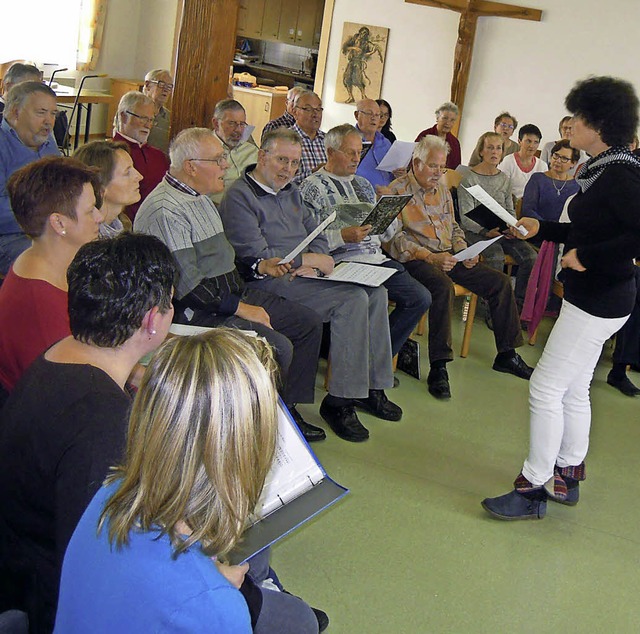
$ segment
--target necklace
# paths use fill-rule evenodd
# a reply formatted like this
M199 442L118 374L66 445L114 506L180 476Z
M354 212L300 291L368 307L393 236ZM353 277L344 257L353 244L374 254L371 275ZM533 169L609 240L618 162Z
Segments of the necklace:
M551 178L553 186L556 191L558 197L560 196L562 191L566 185L568 181L569 180L565 180L560 188L556 187L554 178Z

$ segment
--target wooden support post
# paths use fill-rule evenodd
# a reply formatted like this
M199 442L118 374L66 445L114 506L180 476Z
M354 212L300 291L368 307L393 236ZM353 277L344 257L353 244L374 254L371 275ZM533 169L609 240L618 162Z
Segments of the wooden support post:
M172 99L171 118L171 133L172 137L185 128L194 127L210 127L211 118L215 104L228 96L229 70L234 56L239 0L183 0L175 68L175 86Z

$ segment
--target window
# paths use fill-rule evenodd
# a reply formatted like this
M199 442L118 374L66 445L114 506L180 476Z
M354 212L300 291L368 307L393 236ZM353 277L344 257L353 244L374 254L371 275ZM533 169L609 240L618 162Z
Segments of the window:
M2 10L2 37L0 37L0 63L22 58L34 62L41 67L45 64L53 64L75 70L79 37L81 12L83 0L19 0L6 3Z

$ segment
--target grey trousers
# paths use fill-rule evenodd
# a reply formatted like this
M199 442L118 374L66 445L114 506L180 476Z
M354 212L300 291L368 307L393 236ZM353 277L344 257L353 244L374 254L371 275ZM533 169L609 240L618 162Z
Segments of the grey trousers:
M347 398L367 398L370 389L386 389L392 387L393 381L389 327L387 290L383 287L373 288L352 284L286 276L278 279L272 278L251 282L250 286L263 289L299 303L315 311L326 322L330 322L331 340L330 350L331 368L328 389L332 396Z

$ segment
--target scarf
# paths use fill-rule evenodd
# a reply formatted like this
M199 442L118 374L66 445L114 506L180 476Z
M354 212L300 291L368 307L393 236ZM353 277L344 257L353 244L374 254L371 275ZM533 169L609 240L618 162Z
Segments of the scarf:
M589 159L582 167L576 175L576 180L584 194L600 176L609 165L616 164L626 164L640 169L640 159L633 154L626 146L613 146L596 156Z

